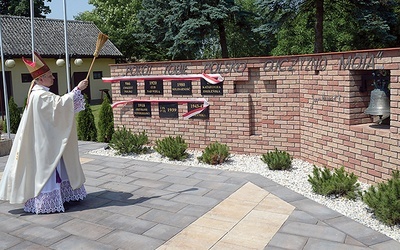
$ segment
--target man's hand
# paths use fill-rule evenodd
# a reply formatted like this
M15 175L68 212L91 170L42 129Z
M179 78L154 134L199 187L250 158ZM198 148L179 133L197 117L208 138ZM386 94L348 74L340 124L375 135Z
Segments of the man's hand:
M80 81L77 87L81 90L83 90L87 88L88 84L88 80L84 80Z

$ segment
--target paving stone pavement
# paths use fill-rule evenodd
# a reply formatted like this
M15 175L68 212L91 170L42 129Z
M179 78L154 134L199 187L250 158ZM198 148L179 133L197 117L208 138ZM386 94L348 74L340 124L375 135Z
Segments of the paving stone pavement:
M400 243L274 182L257 174L192 167L86 154L91 150L102 147L106 144L88 142L79 142L81 160L87 180L85 184L88 194L85 201L66 203L66 212L41 215L23 213L23 205L12 205L4 201L0 201L0 249L193 249L303 249L307 250L322 249L400 249ZM4 169L7 160L7 156L0 158L0 172Z

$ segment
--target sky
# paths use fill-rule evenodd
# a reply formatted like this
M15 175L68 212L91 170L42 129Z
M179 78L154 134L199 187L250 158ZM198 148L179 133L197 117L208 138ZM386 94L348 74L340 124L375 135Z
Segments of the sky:
M64 19L64 1L66 2L67 16L67 20L74 20L73 16L76 16L78 13L91 10L95 7L92 5L88 4L88 0L52 0L52 3L45 1L45 5L50 7L51 11L51 13L45 16L48 18L55 19Z

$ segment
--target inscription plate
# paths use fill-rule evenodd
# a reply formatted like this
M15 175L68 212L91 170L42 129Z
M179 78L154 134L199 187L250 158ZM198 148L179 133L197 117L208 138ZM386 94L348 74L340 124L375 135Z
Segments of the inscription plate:
M120 84L120 89L121 95L137 95L137 81L135 80L131 80L133 81L121 81Z
M159 105L159 117L162 118L178 118L178 103L166 103L160 102Z
M204 95L223 95L223 82L221 82L217 84L211 84L206 81L207 80L201 79L201 94Z
M200 113L193 116L189 119L209 119L209 107L208 107ZM190 103L189 101L188 106L188 112L192 111L193 110L198 108L202 108L203 106L203 104L201 103Z
M137 102L133 103L133 108L134 116L137 117L151 117L151 103L149 102Z
M172 95L192 95L192 81L190 80L173 80L171 81Z
M148 95L163 95L163 80L146 80L144 81L145 85L145 94Z

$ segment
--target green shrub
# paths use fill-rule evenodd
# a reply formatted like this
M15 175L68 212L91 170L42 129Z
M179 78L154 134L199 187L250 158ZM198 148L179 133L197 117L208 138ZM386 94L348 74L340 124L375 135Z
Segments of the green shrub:
M21 119L21 112L18 106L15 102L13 97L10 97L8 104L9 106L10 125L10 133L11 133L15 134L17 132ZM7 132L6 129L6 125L5 128L5 132Z
M101 142L109 142L111 139L114 132L114 130L113 111L109 100L106 96L103 100L99 113L98 130L98 141Z
M161 140L156 140L154 149L160 154L165 157L166 157L171 160L181 160L185 159L189 156L186 152L187 147L188 147L184 140L180 137L182 136L173 137L169 136Z
M96 128L94 116L90 105L88 99L87 95L84 95L85 99L85 110L79 112L77 117L78 131L78 138L79 140L88 141L96 141L97 139L97 128Z
M343 196L349 199L355 199L359 191L360 185L357 181L357 176L352 173L350 174L346 173L343 166L339 169L335 169L333 173L328 168L320 169L314 165L313 176L308 175L308 182L312 185L312 189L315 193L326 196L334 195L337 196Z
M395 225L400 223L400 172L397 170L392 172L392 178L387 181L388 182L379 183L377 187L372 186L366 191L364 193L362 198L365 203L371 208L377 219L390 226Z
M128 131L123 125L122 129L117 129L112 136L112 138L109 144L110 147L117 151L117 154L125 154L134 153L139 154L148 152L149 147L143 146L149 143L148 137L144 130L142 133L136 134L131 133L130 128Z
M218 141L207 146L203 152L201 156L197 157L199 161L204 162L208 164L215 165L223 163L230 157L229 148L227 145L218 143Z
M275 149L275 151L271 151L266 153L262 155L261 160L269 166L267 167L271 170L287 170L291 168L292 161L292 157L289 153Z

